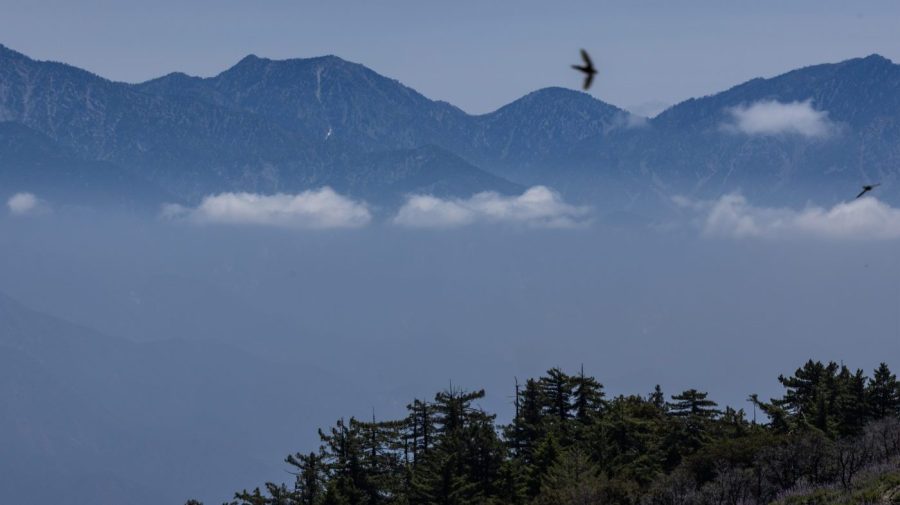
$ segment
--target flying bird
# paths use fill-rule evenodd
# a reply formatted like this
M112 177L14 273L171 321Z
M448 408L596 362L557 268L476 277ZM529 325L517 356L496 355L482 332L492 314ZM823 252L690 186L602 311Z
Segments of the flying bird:
M584 65L572 65L572 68L580 71L586 75L583 84L583 88L586 92L590 87L597 72L589 55L584 49L580 49L581 55Z
M856 196L856 200L857 199L861 197L868 192L872 191L875 187L882 185L879 183L875 184L862 186L862 191Z

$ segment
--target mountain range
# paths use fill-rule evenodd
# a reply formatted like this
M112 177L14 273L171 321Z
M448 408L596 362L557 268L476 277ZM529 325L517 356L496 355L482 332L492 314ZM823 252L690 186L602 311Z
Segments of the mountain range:
M327 185L346 195L392 206L414 192L463 198L484 190L513 195L534 184L550 185L569 199L611 210L667 207L675 194L704 199L739 190L760 200L785 204L851 198L861 183L884 182L880 195L890 200L900 164L900 66L878 55L803 68L768 79L754 79L717 94L682 102L651 118L640 117L581 92L558 88L540 89L488 114L470 115L448 103L431 100L399 82L334 56L276 61L251 55L214 77L204 78L175 73L139 84L116 83L66 64L38 61L0 45L0 182L5 194L23 190L52 194L76 202L115 201L157 207L163 201L191 204L210 194L222 192L290 193Z

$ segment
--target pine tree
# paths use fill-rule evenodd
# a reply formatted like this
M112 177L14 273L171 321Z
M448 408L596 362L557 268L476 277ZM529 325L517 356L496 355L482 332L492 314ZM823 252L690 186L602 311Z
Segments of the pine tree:
M297 505L320 505L324 498L327 482L327 477L324 456L314 452L309 453L290 455L285 460L288 464L296 468L295 492Z
M668 414L676 420L675 430L669 434L673 439L670 447L677 450L679 458L693 453L709 441L709 431L711 421L721 414L716 408L717 404L707 398L708 393L690 389L672 397L673 402L668 404Z
M574 387L572 392L575 419L582 425L591 425L601 413L604 405L604 398L603 385L597 381L594 377L586 376L582 365L579 375L571 378L571 381Z
M666 412L667 408L665 397L661 387L658 383L650 394L647 400L663 412Z
M572 409L571 400L573 393L573 384L572 379L558 368L552 368L546 372L546 376L540 378L539 382L546 404L547 414L557 420L561 426L566 420L570 418Z
M695 417L703 419L712 419L721 413L716 409L717 405L715 402L707 399L708 393L698 391L695 389L689 389L678 395L672 395L673 402L667 405L669 414L676 417Z
M666 459L662 451L666 421L656 406L639 396L617 396L608 406L599 426L599 440L593 457L603 469L609 473L610 478L621 478L647 484L665 467Z
M599 469L584 452L576 448L572 448L562 452L543 477L538 495L534 503L538 505L574 505L597 504L602 503L603 492L602 479Z
M556 462L562 450L555 435L551 432L539 443L534 452L533 460L528 467L528 477L526 487L527 493L530 498L536 497L540 491L544 476Z
M368 482L367 476L364 470L358 425L352 417L348 424L342 418L327 434L320 430L319 435L324 445L329 477L329 483L324 501L328 505L361 505L366 503Z
M518 414L507 431L507 438L516 457L521 458L526 465L530 465L533 461L533 456L538 444L545 434L544 419L541 390L538 382L533 379L528 379L524 387L518 394Z
M379 505L400 494L404 486L403 447L401 432L405 421L389 421L377 422L373 411L372 422L351 421L354 425L354 432L360 433L360 443L361 461L364 477L362 488L367 497L366 504L371 505Z
M866 377L861 369L852 374L847 367L841 367L841 371L837 377L835 391L835 397L833 405L834 417L833 423L838 436L844 437L859 434L867 421L869 415L868 400L866 392Z
M527 475L528 469L520 458L508 458L502 462L497 478L499 482L497 488L497 503L505 505L525 505L528 501Z
M839 367L836 363L832 362L826 365L821 362L809 360L803 367L797 369L793 376L787 377L781 375L778 379L786 390L785 395L780 399L772 399L772 405L779 408L785 413L787 422L794 427L813 426L825 432L832 432L834 427L832 418L837 394L836 378Z
M472 406L474 401L484 397L484 390L468 393L451 389L436 395L433 405L436 416L437 439L433 448L413 475L411 502L416 504L463 505L479 503L493 494L503 457L503 446L494 429L494 417Z
M406 422L406 426L404 435L407 441L405 452L405 461L415 467L419 459L425 457L428 453L434 442L435 432L433 407L427 402L416 399L410 404L406 406L409 413Z
M887 364L882 362L874 372L872 379L870 379L866 392L873 419L880 419L891 416L900 416L900 382L898 382L896 375L892 374Z

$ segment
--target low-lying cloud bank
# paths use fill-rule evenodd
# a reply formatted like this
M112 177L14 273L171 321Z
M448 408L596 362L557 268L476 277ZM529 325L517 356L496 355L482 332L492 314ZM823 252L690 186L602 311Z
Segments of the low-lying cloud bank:
M163 217L174 219L185 219L198 223L256 225L303 229L351 228L366 226L373 218L366 204L351 199L338 194L329 187L306 191L294 195L286 194L264 195L249 193L225 193L205 197L195 209L173 204L163 206Z
M785 103L772 100L762 100L747 106L740 106L727 109L732 121L723 125L725 130L750 135L768 135L795 134L810 138L821 138L829 136L836 132L836 127L828 118L828 112L816 110L810 100Z
M449 228L481 223L516 223L536 227L562 228L579 226L588 223L589 211L588 207L576 207L564 202L559 194L544 186L534 186L518 196L506 196L493 192L478 193L467 199L452 198L447 199L424 195L412 195L401 208L393 219L393 223L400 226L419 228Z
M21 216L43 214L49 212L49 205L32 193L26 192L22 192L14 195L7 200L7 207L10 214L17 216Z
M840 203L830 208L812 206L801 209L756 207L750 204L741 194L729 194L713 202L695 202L685 199L675 199L677 205L699 211L701 215L700 224L703 235L739 239L765 239L795 237L811 237L831 239L882 240L900 239L900 210L871 197Z
M205 197L196 208L173 204L163 205L161 216L166 219L183 220L198 224L231 224L265 226L301 229L355 228L366 226L374 220L368 204L341 195L327 187L296 194L263 195L250 193L224 193ZM589 208L570 205L556 192L544 186L534 186L518 196L507 196L492 192L478 193L469 198L443 198L427 195L412 195L389 221L393 225L414 228L451 228L483 223L490 224L515 224L541 228L566 228L584 225L589 222Z

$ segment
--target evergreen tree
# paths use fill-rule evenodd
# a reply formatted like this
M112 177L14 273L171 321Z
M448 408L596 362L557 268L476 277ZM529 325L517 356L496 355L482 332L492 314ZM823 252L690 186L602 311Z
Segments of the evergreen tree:
M573 386L572 397L573 395L574 417L581 425L587 425L592 424L601 413L604 405L604 396L603 385L597 381L594 377L586 376L582 365L579 375L571 378Z
M710 422L720 415L717 404L707 398L708 393L690 389L672 397L673 402L668 404L668 415L673 417L676 421L669 436L670 442L669 447L676 452L670 453L670 463L679 460L683 457L693 453L709 441Z
M533 464L533 456L538 444L545 434L541 387L535 379L528 379L523 389L517 393L518 414L507 431L507 438L515 456L522 459L525 464Z
M323 455L312 452L308 454L301 454L289 455L285 461L296 469L295 493L297 505L319 505L324 500L327 478L325 464Z
M425 457L433 444L435 435L434 418L433 407L427 402L416 399L411 404L407 405L408 414L404 436L407 442L405 448L405 459L407 463L411 463L414 468L417 464L419 458Z
M498 476L503 459L503 446L494 429L494 417L472 406L473 402L484 397L484 390L468 393L452 390L437 394L434 401L438 439L433 448L413 476L412 503L447 505L461 505L479 503L494 494Z
M528 501L528 482L527 475L528 469L521 459L517 458L509 458L502 462L497 478L499 482L496 494L496 500L498 504L507 505L525 505Z
M544 397L547 414L556 420L559 426L563 426L566 420L570 418L572 409L571 400L573 393L573 379L558 368L552 368L546 372L546 376L540 378L539 383Z
M648 401L663 412L666 412L667 406L664 394L660 385L658 383L648 397Z
M720 411L716 409L717 405L714 401L707 399L708 393L698 391L695 389L689 389L678 395L672 395L673 402L667 405L669 414L676 417L694 417L704 419L711 419L720 414Z
M363 466L363 458L358 430L359 426L352 417L348 424L343 419L339 420L329 433L319 431L320 437L323 442L329 477L329 483L324 501L328 505L361 505L367 503L367 497L368 479Z
M657 407L639 396L619 396L609 403L599 427L599 441L593 457L610 477L630 480L644 484L650 482L666 465L666 459L662 451L666 421Z
M872 417L876 419L880 419L891 416L900 416L900 383L886 364L882 362L874 372L872 379L870 379L866 392Z
M809 360L803 367L797 369L793 376L787 377L782 375L777 378L786 390L785 395L780 399L772 399L772 405L782 410L785 415L785 421L794 429L809 425L828 433L833 431L833 424L831 420L837 394L836 387L836 377L839 367L834 361L826 365L818 361Z
M545 475L553 465L555 465L562 450L556 437L553 433L549 433L540 443L534 452L533 460L528 467L528 477L526 487L527 493L530 498L536 497L540 491L543 480Z
M869 417L868 399L866 392L866 378L862 370L857 370L854 374L846 367L841 366L841 370L836 379L835 396L833 405L834 415L833 424L838 436L849 436L859 434Z
M401 421L391 421L377 422L373 413L372 422L363 422L352 420L356 432L360 434L360 442L361 462L364 475L364 479L362 487L367 496L366 502L370 505L378 505L391 499L401 493L403 487L405 474L403 466L403 446L401 433L405 423Z
M548 469L542 480L539 493L534 503L538 505L581 505L602 503L603 491L601 471L584 452L576 448L572 448L562 452L553 466Z

